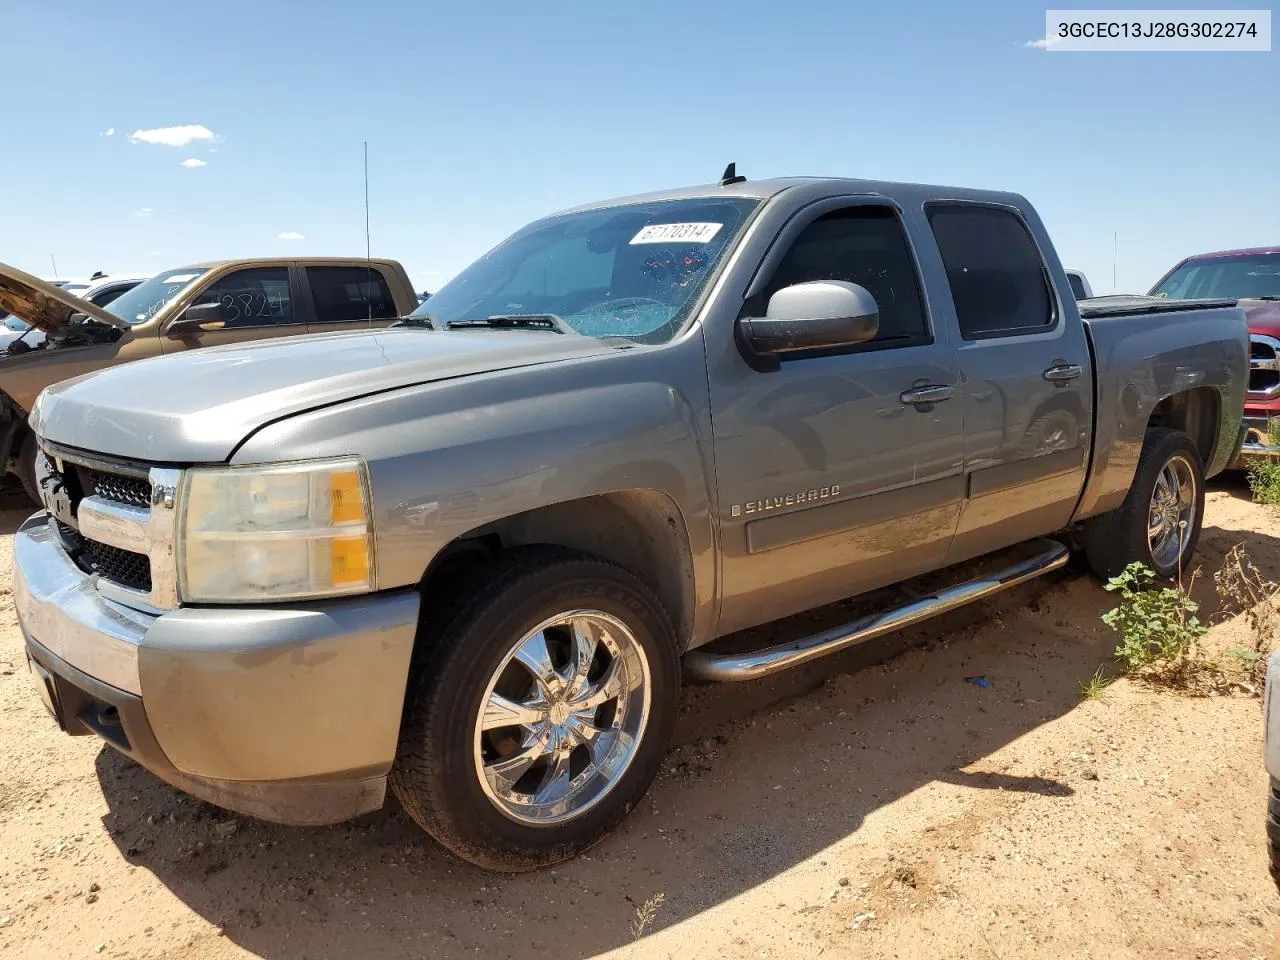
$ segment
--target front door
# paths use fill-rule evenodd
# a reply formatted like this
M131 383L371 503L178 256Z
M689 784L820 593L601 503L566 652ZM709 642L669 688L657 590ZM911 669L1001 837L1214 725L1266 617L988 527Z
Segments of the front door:
M1023 219L1013 208L960 202L929 205L927 215L947 275L961 341L957 352L964 389L958 404L964 412L966 500L947 562L959 561L1058 530L1070 522L1085 479L1091 445L1093 389L1089 347L1074 304L1057 296L1044 259Z
M711 401L723 560L720 630L727 633L903 579L942 564L954 532L962 495L962 427L958 371L951 334L934 328L925 305L916 264L896 210L884 201L851 201L832 210L828 203L806 223L789 226L790 243L777 265L762 292L745 303L744 314L760 316L771 294L786 285L813 280L843 280L861 284L877 299L881 326L875 340L835 353L816 353L785 360L775 372L755 372L737 354L723 354L712 364Z
M165 353L200 347L306 333L308 329L304 313L300 308L291 281L292 268L283 264L234 270L216 279L196 295L189 306L217 303L222 307L222 327L193 333L179 338L161 337Z

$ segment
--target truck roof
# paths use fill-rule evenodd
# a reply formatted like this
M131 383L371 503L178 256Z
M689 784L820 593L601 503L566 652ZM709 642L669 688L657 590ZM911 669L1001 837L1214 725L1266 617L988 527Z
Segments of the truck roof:
M725 185L714 183L637 194L586 204L560 211L560 215L629 204L667 200L715 197L735 197L765 200L792 189L802 190L815 196L827 194L837 195L845 193L920 198L948 197L958 199L981 200L1015 205L1026 204L1026 199L1014 193L967 188L864 179L814 176L799 176L746 181Z
M285 255L286 256L233 258L203 261L190 263L174 268L178 270L194 268L208 269L233 264L277 263L281 261L304 261L310 263L341 263L364 262L399 266L399 262L388 258L367 258L357 255L347 257L321 256Z
M1184 258L1189 261L1240 256L1250 256L1280 254L1280 245L1265 247L1244 248L1197 254Z

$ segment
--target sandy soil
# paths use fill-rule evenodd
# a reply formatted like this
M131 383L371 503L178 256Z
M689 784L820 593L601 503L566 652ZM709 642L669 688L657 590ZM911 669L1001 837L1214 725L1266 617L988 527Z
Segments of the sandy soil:
M1260 701L1246 696L1195 698L1119 681L1100 700L1082 701L1078 685L1109 659L1115 642L1098 620L1111 597L1073 570L784 677L747 685L690 688L684 698L678 743L648 801L615 836L578 860L535 875L488 875L443 853L394 808L353 824L307 831L235 818L185 797L91 738L70 739L56 732L34 695L10 601L8 540L19 513L0 515L0 786L0 957L261 958L268 960L458 957L582 958L610 951L644 957L1277 957L1280 901L1265 864ZM1210 571L1233 544L1242 543L1268 575L1280 581L1280 519L1248 503L1239 487L1211 492L1200 559ZM631 942L639 905L661 895L643 939ZM1230 644L1244 629L1238 618L1214 627L1211 644ZM806 631L808 620L847 616L838 606L778 629ZM1206 613L1214 610L1210 589L1200 589Z

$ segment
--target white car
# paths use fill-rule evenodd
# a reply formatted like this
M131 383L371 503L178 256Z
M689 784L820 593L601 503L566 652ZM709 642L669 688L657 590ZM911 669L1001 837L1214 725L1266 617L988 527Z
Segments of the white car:
M105 306L121 295L147 279L147 275L124 274L107 276L97 274L89 279L63 278L47 280L82 299L100 306ZM25 347L34 348L43 341L45 334L40 330L31 330L29 325L16 316L0 312L0 357L7 353L11 345L20 340Z

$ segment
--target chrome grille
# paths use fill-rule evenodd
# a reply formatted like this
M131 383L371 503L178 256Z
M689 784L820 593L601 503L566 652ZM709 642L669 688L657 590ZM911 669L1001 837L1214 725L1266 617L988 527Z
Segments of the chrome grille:
M75 563L87 573L95 573L129 589L150 593L152 587L150 561L146 555L110 546L84 537L72 527L59 521L56 526L64 548Z
M1280 393L1280 340L1269 336L1255 334L1250 336L1250 368L1248 388L1249 393L1267 397L1272 397Z
M113 501L140 507L147 507L150 501L151 487L149 480L145 478L118 474L112 474L97 470L88 469L88 473L92 487L97 496Z
M60 447L43 440L35 468L43 502L55 521L61 544L70 559L85 572L97 574L96 589L108 598L143 610L170 610L179 606L177 594L175 494L181 479L181 470L119 461L109 457ZM152 491L159 493L156 504L152 505Z

